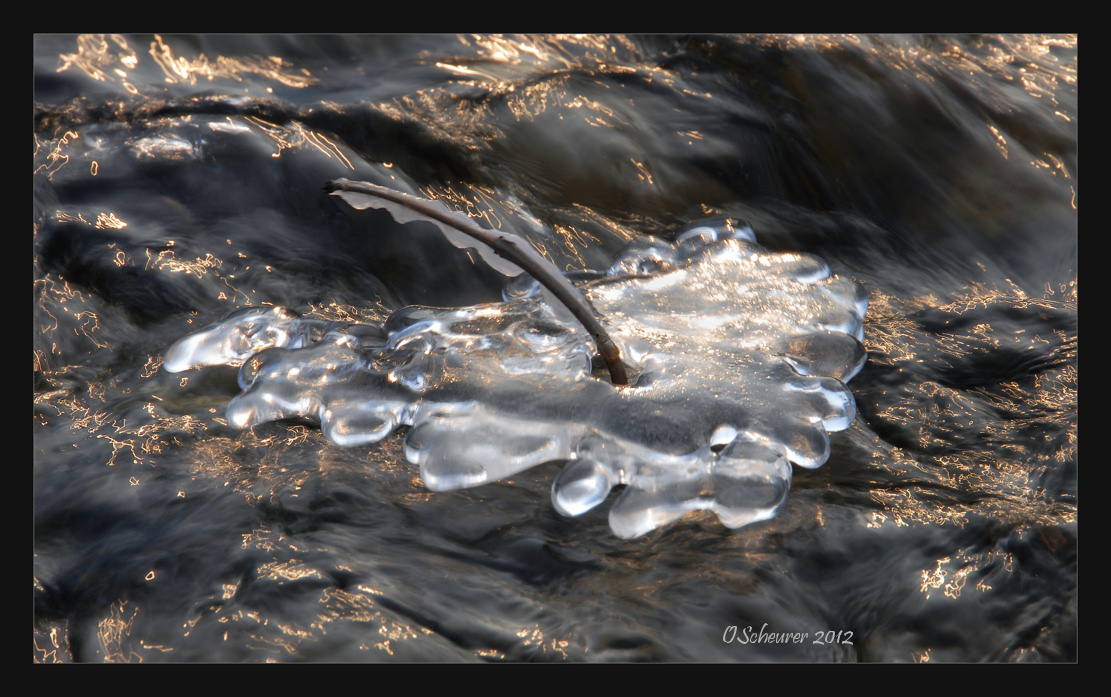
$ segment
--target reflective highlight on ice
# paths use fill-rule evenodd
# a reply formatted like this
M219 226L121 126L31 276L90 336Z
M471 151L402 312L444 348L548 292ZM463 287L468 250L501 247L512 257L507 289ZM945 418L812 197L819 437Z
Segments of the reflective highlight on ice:
M845 384L866 362L861 336L868 295L858 283L833 277L824 261L810 255L772 253L759 246L751 229L720 222L687 229L673 242L648 239L623 251L604 275L581 285L635 375L632 387L619 388L595 376L591 340L579 326L552 309L525 277L511 284L503 303L454 309L408 307L395 312L383 327L313 321L284 308L245 309L177 343L167 352L164 367L173 372L215 364L240 365L241 393L227 405L228 423L240 428L294 416L317 418L327 439L346 447L379 441L400 426L411 426L404 445L407 458L420 467L425 486L440 491L481 485L550 461L569 461L553 483L552 503L562 515L577 516L603 503L615 487L625 485L608 512L611 529L624 539L642 535L696 510L712 510L727 527L735 528L774 516L790 490L791 464L817 468L830 456L829 432L847 428L855 417L855 401Z

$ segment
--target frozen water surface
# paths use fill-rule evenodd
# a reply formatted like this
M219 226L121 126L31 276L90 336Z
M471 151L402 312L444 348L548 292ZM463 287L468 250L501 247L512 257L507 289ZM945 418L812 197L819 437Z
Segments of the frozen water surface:
M382 327L307 320L288 308L248 308L176 343L166 352L165 367L173 373L210 365L240 365L240 393L227 406L227 422L241 429L291 416L317 419L327 439L345 447L379 441L400 426L411 426L405 442L406 458L419 465L425 485L436 491L478 486L547 462L568 461L553 483L552 503L563 515L580 515L605 501L614 487L625 485L609 511L611 529L624 539L639 536L697 510L713 510L727 527L735 528L774 516L790 489L791 463L810 468L822 465L830 455L829 432L846 429L855 417L855 402L845 383L859 371L867 357L861 342L867 295L859 284L833 276L823 260L804 254L772 253L757 244L752 229L725 221L696 226L679 234L674 243L649 239L624 250L601 278L580 285L633 371L632 386L616 387L594 370L592 340L580 326L552 308L526 276L509 285L506 302L453 309L409 307L396 311Z

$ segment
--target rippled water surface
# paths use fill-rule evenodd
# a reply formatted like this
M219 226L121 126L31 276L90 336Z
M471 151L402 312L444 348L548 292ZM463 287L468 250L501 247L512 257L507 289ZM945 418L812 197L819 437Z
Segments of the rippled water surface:
M1074 661L1077 655L1077 44L1075 36L400 36L396 37L43 35L34 38L33 280L34 652L35 661L890 661ZM283 306L323 324L382 328L404 306L459 308L501 301L506 278L426 225L397 223L385 210L355 210L321 187L339 177L374 182L429 198L526 239L563 271L605 271L622 249L653 236L668 241L704 219L746 220L770 253L810 253L868 292L862 337L868 361L850 383L857 418L830 438L830 458L818 469L797 468L777 516L733 530L704 510L630 540L613 534L603 505L571 519L554 510L550 496L563 462L549 462L473 488L431 493L406 454L405 426L375 442L341 448L311 419L284 419L237 430L224 410L240 392L236 368L218 365L172 373L162 364L169 346L238 309ZM691 429L659 436L668 442L700 437L690 417L660 410L650 423ZM722 300L708 297L682 309L696 318ZM784 402L784 422L800 415Z

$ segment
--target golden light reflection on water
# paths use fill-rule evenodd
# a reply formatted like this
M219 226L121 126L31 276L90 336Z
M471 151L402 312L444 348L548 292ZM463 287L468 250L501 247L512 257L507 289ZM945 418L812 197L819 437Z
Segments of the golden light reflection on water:
M218 56L211 61L203 52L194 58L180 56L156 34L149 46L147 53L162 72L166 83L194 85L201 79L211 81L219 78L243 81L245 75L255 75L274 80L288 87L303 88L316 84L317 80L305 69L297 69L289 62L277 56L261 57L234 57ZM143 60L122 35L85 34L77 37L77 53L61 54L60 73L75 67L96 81L118 81L130 92L137 93L137 88L127 80L129 71L134 71Z
M773 35L748 37L753 43L789 49L807 48L836 54L845 51L846 44L853 46L865 56L883 63L887 67L906 72L915 79L931 82L946 74L955 74L975 88L984 77L1000 76L1009 81L1018 80L1023 90L1033 97L1046 99L1055 106L1059 103L1055 96L1062 87L1074 85L1077 79L1076 48L1077 38L1075 34L1057 35L1016 34L1010 35L967 37L927 36L932 45L924 46L920 36L883 35L879 36L834 35ZM1071 59L1065 62L1054 53L1055 49L1068 49Z
M954 555L938 559L935 568L921 570L921 581L920 590L928 601L931 597L955 599L959 598L966 587L970 574L986 569L991 569L988 576L979 580L970 590L981 592L987 592L993 589L989 579L997 579L1002 572L1011 573L1013 569L1013 554L993 549L986 552L971 553L963 549Z
M235 607L234 602L238 592L238 584L223 584L219 597L213 595L214 602L184 624L184 636L210 626L222 627L218 634L225 642L233 632L250 648L272 653L270 660L280 660L284 656L298 656L313 650L313 646L341 623L355 623L368 626L357 631L357 636L378 638L360 643L358 650L380 652L387 656L395 656L399 647L406 642L432 634L430 630L398 619L390 611L379 608L373 599L383 591L361 585L352 590L325 587L316 591L318 608L315 618L303 622L277 621L258 610L246 611ZM284 562L270 561L260 566L257 571L259 581L266 580L281 584L323 578L322 572L297 559L288 559ZM303 554L307 549L289 537L265 527L244 536L243 548L254 547L272 557L287 557L291 554ZM130 625L121 625L118 620L109 626L118 634L130 629Z
M865 343L875 362L909 372L929 357L950 364L1006 348L1044 354L1051 366L1028 380L1003 380L997 385L964 390L934 381L894 386L873 406L872 417L907 437L896 445L856 425L848 435L870 448L869 466L900 485L873 487L867 493L877 507L863 523L870 528L966 524L976 516L1036 530L1049 549L1064 544L1054 527L1076 524L1076 502L1049 500L1038 482L1056 467L1077 460L1077 339L1065 332L1003 331L990 321L973 321L960 330L931 334L926 341L915 314L931 310L958 318L991 308L1076 313L1076 280L1031 298L1017 287L988 288L974 283L957 299L928 296L904 299L873 292ZM295 497L313 477L362 474L360 468L377 468L409 484L393 501L402 505L425 503L433 499L400 454L400 440L392 439L365 461L338 455L313 428L291 423L228 436L215 406L208 417L172 414L164 402L187 399L181 394L138 395L141 413L120 419L103 407L120 398L120 376L86 379L84 353L120 347L105 335L111 308L73 288L65 278L49 275L34 280L36 337L32 364L55 388L35 391L35 418L44 425L60 417L109 449L100 464L158 466L167 453L188 452L193 477L226 483L253 504ZM555 38L474 37L490 62L516 66L441 66L460 75L457 82L501 93L515 121L530 121L552 109L594 127L618 129L627 124L621 112L573 92L571 69L584 76L621 67L590 64L555 48ZM374 604L375 589L360 587L355 592L332 588L320 590L320 612L309 624L277 623L259 611L207 609L185 624L186 635L201 622L240 627L259 646L288 657L320 638L339 622L369 623L376 637L359 648L395 655L400 644L430 630L399 622ZM989 46L974 54L955 45L935 55L854 38L851 43L885 61L895 55L906 75L933 83L942 71L988 76L1010 70L1025 55L1038 59L1025 67L1015 87L1058 108L1057 91L1076 84L1075 64L1052 67L1054 45L1075 48L1075 38L1013 37L1010 51ZM961 548L912 573L923 597L939 603L993 590L1015 566L1010 553ZM446 138L484 149L503 135L490 111L498 102L468 102L445 117L444 103L456 97L446 88L380 106L401 118L421 120ZM279 59L183 59L157 38L150 54L169 80L184 84L256 73L298 88L311 79ZM252 305L252 293L233 286L236 270L226 254L181 255L170 245L145 249L144 270L222 281L222 296L235 305ZM128 75L146 60L118 36L84 36L59 70L78 69L100 81L116 81L129 90ZM267 527L244 535L243 544L272 555L255 568L258 578L280 584L326 578L329 571L306 561L304 546ZM573 204L584 225L556 224L553 239L536 241L546 255L582 269L601 241L585 229L602 229L631 241L639 234L584 206ZM531 218L523 203L492 187L445 183L422 192L499 228L510 219ZM142 661L142 652L174 650L131 637L140 606L119 599L97 626L100 651L106 661ZM274 158L291 149L311 147L350 169L345 152L328 137L296 123L280 125L247 116L218 127L257 129L274 143ZM89 144L67 130L50 142L35 137L37 171L50 179ZM310 317L381 323L389 312L380 298L364 307L319 303L311 306ZM35 636L35 660L52 661L68 654L68 627L59 625ZM55 220L119 231L129 224L111 211L58 211ZM547 636L537 624L516 631L522 645L566 658L567 641ZM1034 153L1029 166L1066 181L1076 178L1064 161L1050 153ZM162 157L194 152L192 141L137 142ZM1033 412L1062 433L1038 442L1022 430ZM841 50L840 39L803 36L768 40ZM102 253L113 267L136 266L136 258L107 243ZM986 125L1002 159L1021 151L992 124ZM587 50L616 51L609 38L573 37L575 44ZM732 538L756 557L770 556L759 535ZM213 600L234 603L241 584L220 583ZM159 377L161 359L152 353L140 371L143 381ZM655 184L647 160L629 159L645 183ZM789 510L768 525L785 531L794 523ZM675 80L668 71L644 69L652 80ZM62 386L76 374L83 388L78 394ZM477 657L505 658L501 650L481 649ZM1053 109L1062 122L1073 123L1076 113ZM977 495L971 504L946 495L951 492ZM80 337L82 344L58 343L61 334ZM971 584L972 571L987 568L993 571ZM701 140L698 131L676 131L681 138ZM826 524L821 505L812 509L818 525ZM140 485L143 476L123 477L124 485ZM90 174L105 172L90 158ZM929 661L928 648L914 659Z
M73 131L66 131L52 141L39 141L39 133L35 133L35 148L34 157L36 161L41 157L45 162L35 169L35 174L44 174L49 180L61 168L69 163L69 155L64 152L66 148L71 146L81 136ZM44 152L46 147L50 148L49 152Z
M103 349L109 346L101 336L101 326L98 313L100 306L81 292L71 287L68 282L60 278L56 280L48 277L33 280L35 301L37 333L34 351L34 368L48 374L56 369L64 371L69 370L69 356L63 356L56 342L50 342L50 336L60 332L71 333L85 340L88 349ZM36 399L45 398L44 394L37 394ZM84 348L79 341L75 349ZM47 341L52 345L47 350ZM67 340L66 345L73 345Z
M441 137L471 150L487 150L496 141L505 140L507 133L498 126L497 110L505 108L517 122L530 121L554 109L558 119L577 117L593 128L616 129L630 126L629 116L574 89L573 80L607 76L619 81L626 76L636 75L648 82L659 80L670 86L676 79L670 71L643 60L634 41L622 36L584 35L538 35L534 36L461 36L457 39L465 46L473 44L480 47L474 59L466 64L428 57L431 64L454 75L445 85L417 90L414 96L407 95L375 105L380 112L400 121L415 120ZM459 86L480 90L490 99L459 101L457 91ZM614 60L614 53L622 53L622 58Z
M582 270L598 263L601 239L586 229L568 224L543 225L528 209L523 201L511 193L497 190L485 186L457 183L447 183L420 188L424 197L441 201L450 208L464 213L470 217L482 220L482 224L498 230L516 229L518 233L533 232L529 239L540 254L569 271ZM589 222L603 227L629 241L639 238L637 232L592 213ZM578 208L575 213L590 214L586 209Z
M337 620L370 621L375 618L366 612L358 612L359 596L346 603L336 602L336 597L346 595L344 591L328 588L321 591L321 603L327 606L317 619L307 629L291 622L272 622L258 611L246 611L229 607L228 602L234 600L238 588L238 584L224 584L218 601L184 623L182 632L185 637L211 624L227 626L220 634L223 641L227 641L232 630L243 635L249 647L272 651L278 654L297 655L302 642L315 640L326 633L326 624ZM129 615L125 614L127 604L122 601L112 606L109 617L101 622L100 636L106 661L142 661L142 655L133 649L128 640L138 608L133 608ZM267 564L260 571L260 578L297 580L303 578L320 578L318 573L294 562L283 564ZM386 631L394 641L404 638L403 628L396 624ZM163 652L172 651L173 647L149 644L140 641L141 648ZM279 547L271 542L264 542L264 548L272 552Z
M306 578L321 579L321 575L317 570L295 560L291 560L283 562L270 562L259 567L257 573L259 578L274 580L280 584L286 581L295 581Z
M376 294L373 299L367 298L365 303L358 306L332 301L326 304L322 303L308 303L309 309L304 316L331 321L347 322L382 325L392 312L380 296Z
M130 634L139 609L137 604L119 600L111 606L109 616L99 621L97 636L99 643L99 651L103 656L105 662L120 662L124 663L137 662L142 662L143 656L131 648Z
M339 146L323 134L306 128L300 122L292 121L282 125L268 122L257 116L247 115L244 120L256 127L279 147L272 157L280 157L283 151L299 149L308 146L341 163L347 169L354 170L354 166Z
M67 662L71 660L72 653L70 648L68 623L52 624L47 628L35 628L33 640L34 644L33 659L34 663L45 663L50 664Z
M63 72L73 67L78 68L96 81L104 81L111 78L105 70L117 62L131 70L138 64L138 57L128 45L124 36L117 34L84 34L77 37L77 53L61 54L62 65L58 68L58 72Z
M517 631L516 635L521 641L522 646L538 649L545 653L550 652L558 654L560 658L564 659L568 658L566 650L570 643L566 640L553 638L549 640L545 636L543 631L539 625L534 625L531 627L522 629Z
M1049 288L1044 298L1031 297L1016 287L991 289L972 283L962 295L944 304L934 297L900 300L874 292L864 339L873 370L885 365L907 373L907 378L875 396L875 405L864 405L870 426L898 434L894 443L871 438L873 465L907 484L892 488L875 488L869 493L884 513L873 515L867 526L881 527L890 517L893 524L965 524L971 516L987 516L1007 525L1059 526L1076 524L1075 500L1044 488L1043 482L1064 464L1076 460L1077 336L1057 327L1043 333L1022 328L996 328L992 323L1018 311L1035 315L1047 322L1065 322L1076 313L1075 284L1062 286L1060 295ZM965 363L982 364L987 356L1029 354L1042 368L1023 380L1002 380L959 389L930 380L914 381L916 365L929 361L931 372L962 370ZM953 330L924 333L915 318L927 310L936 318L948 317ZM923 589L936 587L945 560L924 576ZM920 497L917 486L941 486L937 491L954 495ZM1042 437L1031 437L1029 418L1036 417ZM963 566L987 563L976 559ZM960 592L955 586L946 595ZM975 318L964 322L962 314Z

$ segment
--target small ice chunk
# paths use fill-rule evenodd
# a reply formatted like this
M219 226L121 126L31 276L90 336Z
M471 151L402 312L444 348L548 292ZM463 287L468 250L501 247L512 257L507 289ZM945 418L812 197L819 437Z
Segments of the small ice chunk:
M303 320L297 312L284 307L276 307L244 308L231 313L221 321L199 332L187 336L170 347L164 357L163 366L168 372L175 373L210 365L240 366L250 357L261 350L272 347L298 348L308 343L314 329L319 329L322 323Z

